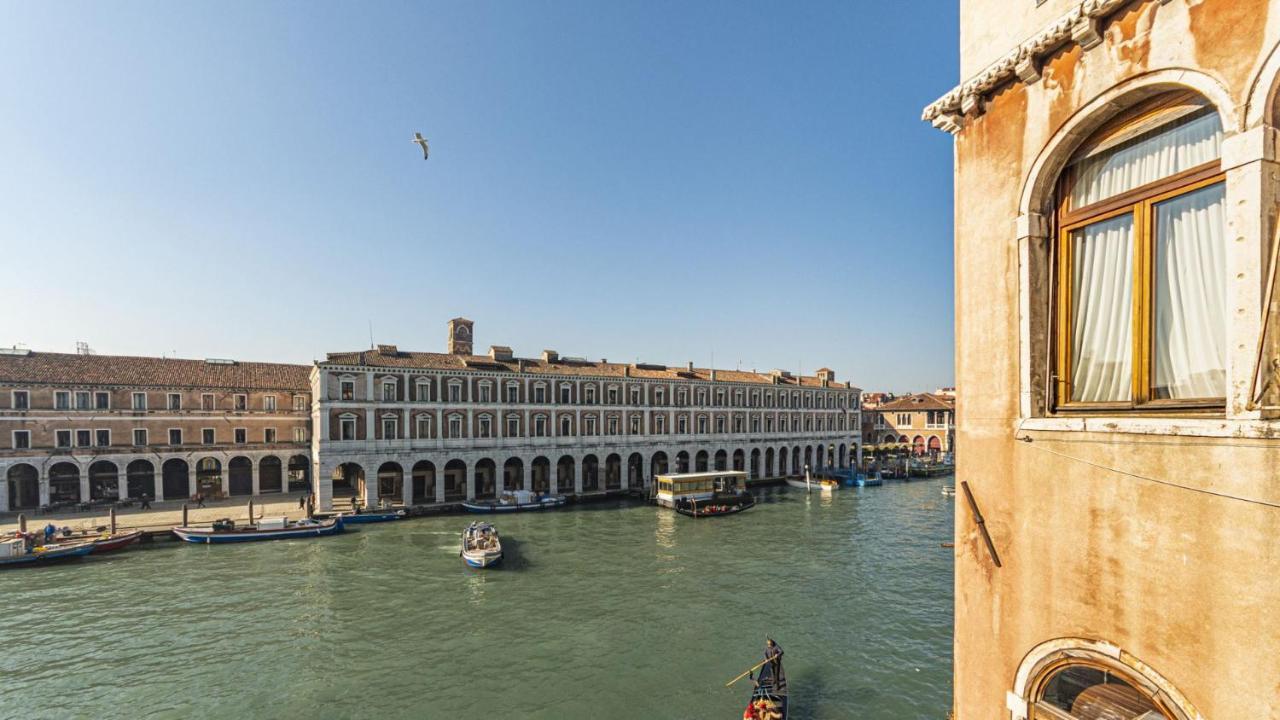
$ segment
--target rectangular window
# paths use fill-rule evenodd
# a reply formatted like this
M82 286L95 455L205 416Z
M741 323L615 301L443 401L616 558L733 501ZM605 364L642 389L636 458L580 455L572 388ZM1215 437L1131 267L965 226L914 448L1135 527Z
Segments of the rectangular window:
M507 402L511 404L518 404L518 397L519 389L517 385L508 385L506 388L507 398Z
M419 415L416 419L416 433L417 437L423 439L430 438L431 434L430 429L430 416L426 415Z
M641 433L641 418L637 416L632 416L630 419L630 434L637 435Z
M148 434L146 428L136 428L132 430L133 441L133 445L138 446L146 446L148 443Z
M95 409L105 410L110 408L110 392L95 392Z
M346 380L340 382L340 399L344 401L350 401L354 399L354 381Z
M560 400L561 404L571 404L571 386L563 384L560 387Z
M665 415L657 415L653 418L654 432L657 434L665 434Z
M182 406L181 398L181 394L177 393L170 393L167 395L168 403L168 410L180 410Z
M708 422L706 417L698 417L698 434L706 434L708 429Z
M147 397L145 392L134 392L131 396L132 409L136 411L143 411L147 409Z
M31 447L30 442L30 431L14 431L13 436L13 449L28 449Z
M596 417L588 417L584 419L584 435L593 436L597 434Z
M292 402L293 410L298 412L307 410L307 396L299 394L293 396Z
M462 418L455 416L449 418L449 438L460 438L463 436L462 429Z
M397 399L397 385L393 382L384 382L382 385L382 400L385 402L395 402Z
M77 430L75 434L76 436L76 443L77 447L88 447L92 445L92 434L90 430Z
M269 412L273 412L277 411L277 399L275 395L267 395L263 397L264 407L264 411Z
M654 405L663 405L665 400L665 393L663 388L659 387L654 389Z
M234 443L242 445L247 443L247 430L244 428L236 428L234 431Z
M682 406L687 405L687 392L682 389L677 392L677 404Z
M540 437L546 437L546 418L543 416L537 416L535 419L535 436Z
M304 427L293 427L293 441L296 443L303 443L307 441L307 429Z
M169 445L176 446L182 445L182 429L168 429L168 437Z
M488 417L481 417L478 423L479 437L483 438L487 438L491 437L491 419Z
M55 434L55 445L59 448L68 448L72 446L72 432L69 430L58 430Z
M277 433L275 428L264 428L264 443L273 444L277 442Z
M641 389L637 387L633 387L631 390L631 405L641 405Z
M450 402L457 403L461 401L461 386L457 383L449 385L449 398Z
M215 407L214 395L210 393L205 393L201 395L201 407L203 411L213 411Z
M607 389L607 404L612 405L616 405L618 402L618 389L615 387L611 387Z
M594 386L586 386L584 389L584 394L585 404L595 404L596 400L596 392Z
M507 428L506 433L508 437L519 437L519 420L515 417L507 417Z
M717 417L716 420L716 433L721 434L725 433L726 429L726 425L724 417Z
M12 396L14 409L21 410L27 410L30 406L29 395L28 391L13 391Z
M678 434L687 434L688 430L688 426L687 417L682 416L677 419L677 430Z
M479 395L481 403L492 403L492 389L490 385L486 384L481 384L479 387Z
M110 429L99 429L95 431L95 445L98 447L109 447L111 444L110 433Z
M75 394L75 405L77 410L87 410L91 409L91 394L87 391L77 391Z
M211 428L203 428L201 432L202 438L202 444L207 445L212 445L216 444L215 429Z
M340 418L340 438L344 441L351 441L356 439L357 422L355 418Z
M67 410L71 409L70 393L67 391L56 391L54 395L55 399L55 409L62 410Z
M619 425L618 417L610 417L607 421L607 435L618 435Z
M534 404L545 404L546 400L545 396L546 390L544 386L539 385L534 387Z
M248 407L247 395L243 394L236 394L234 397L234 411L247 411Z

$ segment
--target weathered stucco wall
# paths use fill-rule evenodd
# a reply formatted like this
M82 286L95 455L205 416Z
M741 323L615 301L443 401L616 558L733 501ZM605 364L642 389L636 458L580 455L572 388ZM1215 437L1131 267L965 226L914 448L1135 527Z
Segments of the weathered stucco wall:
M1020 664L1032 647L1059 637L1095 638L1116 644L1168 680L1205 719L1280 718L1280 510L1248 499L1280 505L1280 426L1270 427L1240 407L1231 406L1219 433L1127 431L1123 422L1112 432L1057 430L1030 423L1018 392L1026 385L1026 298L1020 298L1019 216L1025 187L1038 160L1063 129L1118 85L1189 69L1219 88L1229 137L1249 132L1250 98L1264 97L1277 78L1263 71L1280 38L1280 0L1135 0L1102 23L1102 43L1089 49L1069 42L1044 61L1038 81L1006 83L965 119L956 139L956 383L967 390L957 414L960 480L970 483L1005 566L995 569L962 494L956 504L955 710L957 720L1008 718L1006 703ZM1252 359L1253 346L1243 339L1257 324L1278 179L1272 136L1254 164L1228 172L1229 237L1243 261L1232 266L1234 384ZM1033 0L963 0L962 6L962 66L967 78L1078 3L1071 0L1051 0L1037 9ZM1166 481L1185 488L1139 479L1135 475Z

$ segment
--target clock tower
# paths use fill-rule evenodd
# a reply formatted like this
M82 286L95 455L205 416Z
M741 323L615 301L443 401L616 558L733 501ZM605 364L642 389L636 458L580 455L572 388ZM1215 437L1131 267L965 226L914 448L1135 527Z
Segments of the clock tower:
M473 355L473 322L464 318L456 318L448 321L448 331L447 350L448 354L465 355Z

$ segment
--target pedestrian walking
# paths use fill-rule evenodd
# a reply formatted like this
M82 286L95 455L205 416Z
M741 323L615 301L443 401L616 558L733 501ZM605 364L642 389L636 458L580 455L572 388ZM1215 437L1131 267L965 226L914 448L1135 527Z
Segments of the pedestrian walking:
M150 500L148 495L144 493L140 499L140 509L143 510L151 509Z
M204 501L204 497L202 493L197 493L195 497L196 503L196 508L204 508L205 506Z

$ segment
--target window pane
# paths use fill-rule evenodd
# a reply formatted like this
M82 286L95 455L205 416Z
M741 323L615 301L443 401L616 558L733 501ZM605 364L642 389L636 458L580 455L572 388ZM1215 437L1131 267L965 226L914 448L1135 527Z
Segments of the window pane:
M1109 671L1091 667L1073 666L1062 670L1052 677L1046 685L1038 705L1051 707L1065 712L1066 717L1095 719L1112 718L1119 720L1148 719L1161 720L1165 717L1145 695Z
M1095 203L1219 158L1222 129L1219 117L1215 112L1181 119L1111 149L1080 160L1074 166L1076 174L1070 193L1070 207L1076 208Z
M1071 401L1076 402L1127 401L1131 399L1132 357L1133 217L1126 215L1091 225L1073 232L1071 238L1073 261L1071 320L1072 324Z
M1218 398L1226 395L1225 363L1226 349L1226 268L1223 213L1224 184L1216 184L1156 205L1155 273L1154 377L1153 398Z

